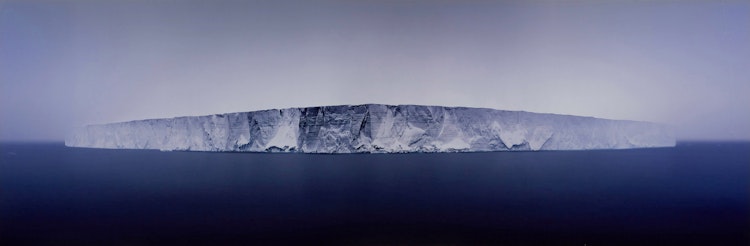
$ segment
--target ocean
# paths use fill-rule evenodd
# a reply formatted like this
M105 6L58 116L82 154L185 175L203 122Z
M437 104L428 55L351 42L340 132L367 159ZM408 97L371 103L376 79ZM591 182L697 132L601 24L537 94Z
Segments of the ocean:
M276 154L254 153L166 152L147 150L117 150L69 148L60 143L0 143L0 245L270 245L285 244L308 245L434 244L583 245L750 245L750 142L679 142L676 148L617 150L462 153L365 154Z

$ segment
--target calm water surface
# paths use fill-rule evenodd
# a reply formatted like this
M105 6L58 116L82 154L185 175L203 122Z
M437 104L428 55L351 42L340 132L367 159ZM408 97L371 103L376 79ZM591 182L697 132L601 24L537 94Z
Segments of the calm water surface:
M364 154L342 155L169 152L143 150L110 150L67 148L60 143L0 143L0 245L47 244L68 245L261 244L452 244L657 245L680 244L721 245L750 245L750 142L685 142L675 148L626 150L426 154Z

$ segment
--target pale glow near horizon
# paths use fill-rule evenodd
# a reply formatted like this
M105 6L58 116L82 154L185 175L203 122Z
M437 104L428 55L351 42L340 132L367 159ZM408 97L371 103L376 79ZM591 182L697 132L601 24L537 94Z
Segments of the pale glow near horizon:
M68 129L85 124L294 107L367 103L436 105L478 107L661 122L676 126L679 139L750 139L750 69L750 3L741 1L702 2L584 1L561 3L514 1L354 1L254 2L120 1L11 1L0 5L0 140L61 140Z

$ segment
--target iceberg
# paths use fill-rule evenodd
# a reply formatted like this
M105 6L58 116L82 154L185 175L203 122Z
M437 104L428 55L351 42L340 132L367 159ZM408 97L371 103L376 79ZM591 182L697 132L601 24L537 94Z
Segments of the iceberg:
M675 146L675 136L668 126L654 123L623 120L612 120L578 116L498 110L485 108L401 105L364 104L277 109L198 116L140 120L108 124L90 125L75 130L65 139L65 145L71 147L119 149L155 149L169 151L285 152L322 153L382 153L514 151L616 149L667 147Z

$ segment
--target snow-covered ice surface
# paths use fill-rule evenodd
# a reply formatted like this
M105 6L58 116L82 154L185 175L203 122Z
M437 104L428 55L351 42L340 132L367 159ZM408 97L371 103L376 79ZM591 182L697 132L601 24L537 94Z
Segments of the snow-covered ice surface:
M88 126L75 130L66 139L65 146L78 147L122 149L143 149L209 151L335 153L446 152L503 151L514 150L570 150L675 147L675 137L667 126L645 122L600 119L589 117L498 110L482 108L450 107L435 106L366 104L280 109L201 116L143 120Z

